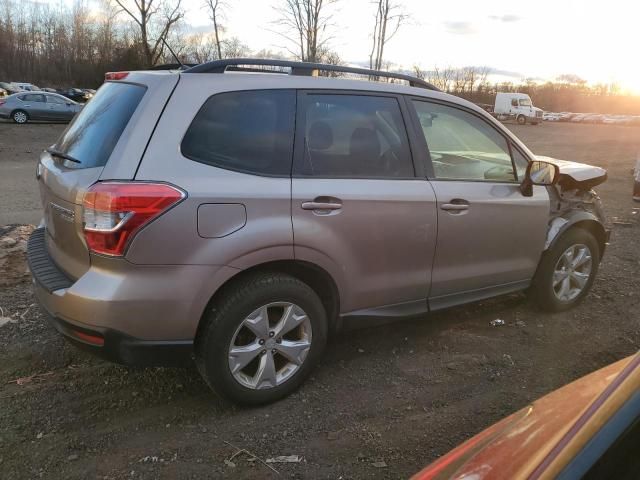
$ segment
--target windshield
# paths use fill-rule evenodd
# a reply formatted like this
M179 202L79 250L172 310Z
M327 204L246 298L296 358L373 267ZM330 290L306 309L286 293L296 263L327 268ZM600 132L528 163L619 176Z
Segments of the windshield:
M90 102L88 102L63 133L54 147L57 151L79 160L80 164L74 164L74 168L86 168L100 166L104 166L146 91L142 86L118 82L108 82L100 88Z
M532 106L532 103L530 99L520 99L519 101L519 105L522 106Z

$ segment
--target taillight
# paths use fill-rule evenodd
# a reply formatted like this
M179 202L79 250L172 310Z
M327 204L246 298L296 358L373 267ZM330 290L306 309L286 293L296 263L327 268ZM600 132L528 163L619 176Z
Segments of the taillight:
M179 202L185 197L185 193L177 188L166 184L135 182L103 182L92 185L85 195L83 201L83 228L86 241L90 250L97 253L113 256L119 256L123 255L128 245L136 234L146 225Z
M4 100L0 100L0 106L1 106L6 103Z
M125 78L129 75L129 71L121 71L117 72L107 72L105 75L105 80L121 80Z

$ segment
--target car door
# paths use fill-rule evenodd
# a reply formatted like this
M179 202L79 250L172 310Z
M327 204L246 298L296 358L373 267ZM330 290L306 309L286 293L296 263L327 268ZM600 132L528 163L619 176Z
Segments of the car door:
M35 120L49 120L49 115L45 99L43 94L37 94L29 93L31 94L26 94L21 97L23 104L25 110L29 116L30 119Z
M338 284L341 313L367 312L373 314L418 313L426 310L426 298L436 237L436 215L434 190L424 177L417 177L412 158L410 140L405 126L406 108L401 97L366 92L300 91L298 97L294 167L292 182L292 219L294 231L294 252L296 259L316 264L328 271Z
M61 121L64 120L69 120L74 115L71 112L71 108L64 99L53 95L46 95L48 113L51 120Z
M529 160L514 143L489 120L472 110L450 104L414 98L410 101L414 118L423 133L424 147L429 151L429 163L426 168L437 198L438 235L429 295L431 308L436 309L525 288L533 277L545 243L550 204L548 193L545 187L534 187L533 196L528 197L521 194L520 183Z

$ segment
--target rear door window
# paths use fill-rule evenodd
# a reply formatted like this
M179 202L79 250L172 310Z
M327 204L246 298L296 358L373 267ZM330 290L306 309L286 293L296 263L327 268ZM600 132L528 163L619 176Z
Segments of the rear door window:
M24 102L40 102L44 103L45 99L44 95L40 94L27 94L20 97Z
M406 178L415 177L409 143L400 107L397 98L383 96L309 93L303 96L302 113L302 124L304 148L302 163L295 173L307 176L345 178Z
M73 165L74 168L86 168L104 166L112 152L145 93L146 88L142 86L120 82L106 82L97 92L91 101L86 104L69 125L57 142L54 149L73 157L82 163Z
M62 98L50 95L48 95L46 96L48 104L49 103L66 105L65 104L69 102L67 102L63 99Z
M275 176L289 176L291 172L292 153L295 121L295 111L296 95L294 90L253 90L221 93L210 97L195 116L184 137L181 146L182 154L191 160L221 168L253 174Z

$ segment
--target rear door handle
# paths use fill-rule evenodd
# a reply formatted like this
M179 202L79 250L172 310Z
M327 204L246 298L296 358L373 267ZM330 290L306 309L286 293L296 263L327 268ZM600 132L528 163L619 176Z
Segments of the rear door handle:
M463 199L459 199L455 198L457 199L453 199L448 203L440 204L440 208L445 211L451 212L452 214L461 213L465 211L469 210L470 206L469 202Z
M305 210L338 210L342 208L342 204L335 202L325 202L307 201L302 203L301 207Z
M439 207L443 210L450 211L462 211L467 210L469 209L469 205L459 204L452 204L446 203L448 204L443 204Z

